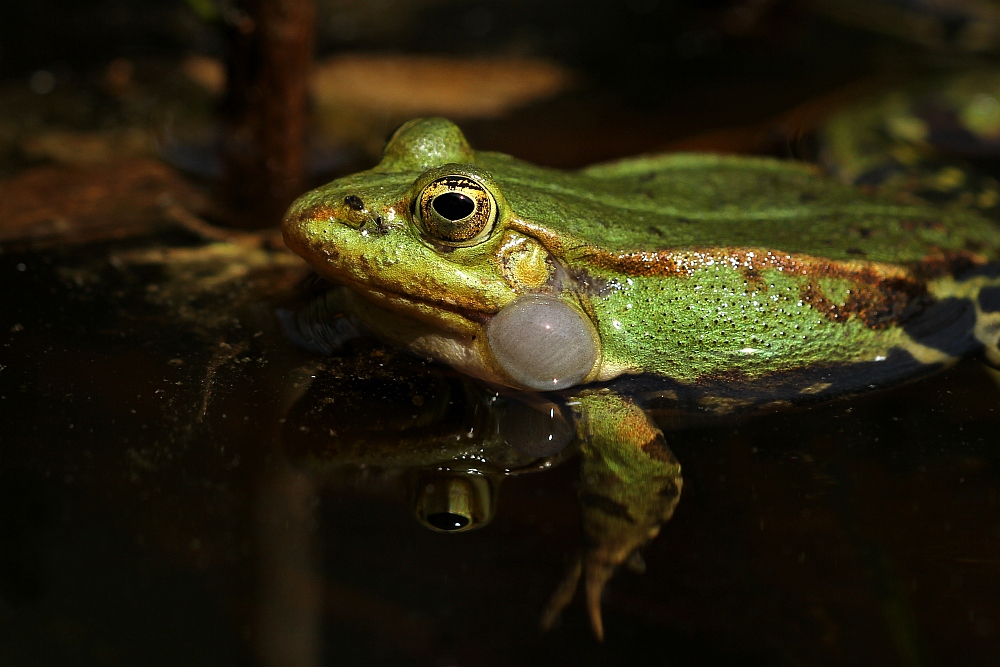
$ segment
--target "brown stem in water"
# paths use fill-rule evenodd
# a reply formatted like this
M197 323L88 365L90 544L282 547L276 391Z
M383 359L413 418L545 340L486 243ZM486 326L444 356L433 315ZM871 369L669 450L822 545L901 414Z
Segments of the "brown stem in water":
M307 83L313 56L315 17L315 0L240 0L228 17L230 51L228 63L228 86L223 105L225 134L223 144L223 189L235 215L233 225L245 228L258 228L278 224L287 205L304 189L304 179Z

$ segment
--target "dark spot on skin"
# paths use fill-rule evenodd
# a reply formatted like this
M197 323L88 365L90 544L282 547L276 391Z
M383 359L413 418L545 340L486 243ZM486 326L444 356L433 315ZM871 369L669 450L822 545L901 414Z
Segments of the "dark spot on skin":
M864 256L868 253L858 248L851 247L846 249L847 254Z
M676 464L677 461L670 449L666 445L663 436L657 436L641 446L642 451L653 460L661 461Z
M347 195L344 200L344 204L354 211L362 211L364 208L364 204L361 198L355 195Z
M805 203L811 202L816 200L818 196L814 193L808 192L804 192L799 195L800 202Z
M905 169L899 165L894 163L890 163L876 167L858 176L854 181L854 185L859 186L877 187L895 175L905 173Z
M961 274L960 279L965 280L978 276L990 278L1000 278L1000 263L992 263L977 267L965 273Z
M990 313L1000 311L1000 287L987 287L981 290L978 299L979 305L983 312Z
M575 284L578 292L591 296L606 296L616 289L620 286L618 282L591 275L586 269L577 267L568 267L566 271Z
M646 229L655 236L662 237L663 233L658 227L650 225Z
M767 291L768 287L765 283L761 271L756 268L747 268L741 272L748 285L763 291Z
M962 276L981 265L966 252L946 252L926 258L915 267L919 274L928 278L933 278L950 275L955 276Z
M884 280L880 282L857 282L851 286L849 293L843 304L833 303L818 285L809 282L801 286L799 292L800 298L821 314L835 322L845 322L853 318L859 319L870 329L881 330L906 319L915 310L922 310L928 299L924 285L906 280Z
M930 299L924 285L901 280L886 281L880 285L865 284L853 286L843 308L843 315L852 315L863 321L867 327L876 330L883 329L906 319L913 310L921 307Z
M688 218L684 217L678 217L677 219L676 217L676 222L687 224L691 224L692 220Z
M630 515L626 506L607 497L593 493L584 491L580 495L580 503L587 509L594 509L610 516L626 521L631 524L635 524L635 519Z
M871 237L873 232L870 228L860 227L852 227L851 230L858 235L861 239L867 239Z
M942 351L948 354L958 356L968 350L973 339L972 333L976 319L974 304L966 299L948 298L933 304L905 323L904 329L913 339L922 344Z
M660 490L657 494L664 497L674 497L680 494L676 484L673 480L668 480Z

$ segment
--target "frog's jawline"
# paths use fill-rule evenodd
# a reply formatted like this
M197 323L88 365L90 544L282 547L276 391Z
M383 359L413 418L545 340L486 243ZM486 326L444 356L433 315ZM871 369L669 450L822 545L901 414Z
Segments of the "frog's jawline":
M438 310L452 313L480 325L486 325L492 318L494 314L474 310L438 301L431 301L410 295L366 284L362 284L345 278L338 278L339 282L363 298L368 299L369 294L377 295L387 299L399 299L413 304L427 306Z

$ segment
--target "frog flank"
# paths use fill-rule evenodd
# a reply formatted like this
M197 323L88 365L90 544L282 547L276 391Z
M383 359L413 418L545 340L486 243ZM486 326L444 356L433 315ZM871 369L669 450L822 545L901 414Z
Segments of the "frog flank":
M345 287L352 317L382 338L492 383L530 390L559 390L623 377L696 391L711 385L754 405L763 386L770 400L812 400L833 395L818 387L825 381L840 394L878 382L880 386L938 368L982 346L995 362L1000 331L991 296L1000 283L996 267L1000 236L995 224L973 214L870 196L824 177L811 166L769 159L682 153L635 158L568 172L534 166L503 154L473 151L455 125L443 119L422 119L401 126L387 146L381 163L371 170L346 177L303 196L288 213L283 230L287 244L327 278Z

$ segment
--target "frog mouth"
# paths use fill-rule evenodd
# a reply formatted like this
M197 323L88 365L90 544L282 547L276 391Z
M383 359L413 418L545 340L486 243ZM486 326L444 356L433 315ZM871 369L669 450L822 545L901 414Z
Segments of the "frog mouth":
M479 325L485 325L493 318L494 314L464 307L442 300L429 300L406 293L374 286L369 283L361 283L348 279L341 278L341 282L350 289L370 300L400 304L419 312L425 312L429 309L451 313Z

